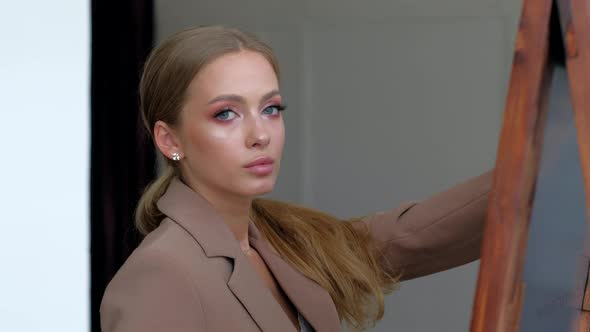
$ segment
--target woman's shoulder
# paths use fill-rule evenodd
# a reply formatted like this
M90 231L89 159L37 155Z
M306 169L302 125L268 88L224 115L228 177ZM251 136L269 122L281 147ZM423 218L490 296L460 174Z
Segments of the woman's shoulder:
M204 254L198 243L194 239L189 232L171 219L167 217L162 220L162 221L158 227L147 235L145 237L140 244L135 250L133 254L139 255L144 252L150 252L155 251L175 257L179 257L179 253L188 251L194 254L195 250Z
M107 287L107 289L117 284L125 284L146 275L146 272L152 271L163 271L168 274L181 273L185 273L188 267L198 261L200 257L205 257L203 250L195 240L181 227L169 218L165 218L160 225L160 226L146 236L135 250L131 254L117 272Z
M183 250L189 250L194 262L199 260L199 251L174 223L164 221L162 225L147 236L128 258L106 287L100 306L101 324L104 331L113 331L115 327L134 326L133 330L145 330L146 321L158 323L144 314L150 311L173 316L190 317L181 313L176 309L172 310L169 308L188 308L184 311L200 306L200 302L196 282L190 273L190 264L183 254ZM162 330L153 325L153 330ZM195 320L195 326L202 324Z

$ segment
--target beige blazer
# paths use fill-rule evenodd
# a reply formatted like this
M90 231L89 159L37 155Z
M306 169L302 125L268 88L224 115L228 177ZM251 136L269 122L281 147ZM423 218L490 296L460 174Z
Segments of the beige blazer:
M158 228L148 235L127 260L109 284L104 294L100 310L102 330L106 332L151 331L187 332L266 331L288 332L295 330L291 322L241 250L231 231L205 199L176 178L158 202L159 209L167 216ZM391 272L402 271L404 279L414 278L452 268L480 258L480 249L492 173L488 172L419 203L407 203L389 211L375 214L365 218L377 243L384 249L382 258L383 268ZM270 247L254 224L250 223L248 232L251 246L257 250L290 300L317 332L340 331L341 325L335 306L328 292L296 270L278 256Z

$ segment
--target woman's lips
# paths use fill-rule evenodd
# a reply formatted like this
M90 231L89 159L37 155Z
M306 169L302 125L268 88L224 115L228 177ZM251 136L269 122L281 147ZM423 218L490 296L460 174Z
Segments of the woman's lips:
M263 164L271 164L275 161L271 158L266 156L261 156L256 158L244 166L245 167L249 167L258 165Z
M272 173L274 160L272 158L265 156L261 156L256 158L245 166L248 171L256 175L263 176Z
M248 167L245 168L251 173L262 176L272 173L273 169L273 165L274 164L271 163L267 164L260 164Z

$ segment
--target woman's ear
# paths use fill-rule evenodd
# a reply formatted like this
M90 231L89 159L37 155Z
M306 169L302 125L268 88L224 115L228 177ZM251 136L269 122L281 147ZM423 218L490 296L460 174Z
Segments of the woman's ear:
M154 125L153 134L154 132L154 140L157 147L165 157L170 159L174 159L174 153L178 154L177 156L182 157L183 153L180 143L180 141L170 126L164 122L159 120Z

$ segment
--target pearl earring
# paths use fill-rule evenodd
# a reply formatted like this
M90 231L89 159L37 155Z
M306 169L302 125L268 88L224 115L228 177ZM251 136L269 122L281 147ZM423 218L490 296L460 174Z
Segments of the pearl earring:
M180 159L180 154L178 152L174 152L173 154L172 152L172 159L175 161L179 161Z

